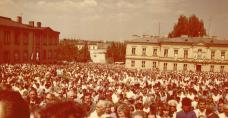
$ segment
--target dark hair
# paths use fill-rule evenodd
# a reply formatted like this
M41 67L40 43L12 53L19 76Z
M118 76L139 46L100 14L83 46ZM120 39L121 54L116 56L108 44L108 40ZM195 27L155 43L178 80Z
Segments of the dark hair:
M182 106L191 106L191 101L192 103L191 99L190 99L186 97L182 99Z
M4 90L2 91L0 91L0 102L4 103L3 104L3 106L0 106L0 107L4 107L4 114L5 118L28 118L30 117L30 113L28 104L26 102L22 97L19 92Z
M199 98L198 103L206 103L206 100L203 98Z
M135 109L138 110L143 110L143 104L141 103L136 103L135 105Z
M92 96L91 93L87 92L85 92L82 98L83 98L84 101L85 96L87 96L91 97Z
M57 118L67 118L71 116L71 117L76 118L84 118L86 114L85 115L85 110L81 104L72 102L73 101L68 101L66 102L61 102L53 104L50 105L40 111L40 117L43 118L48 118L52 117Z

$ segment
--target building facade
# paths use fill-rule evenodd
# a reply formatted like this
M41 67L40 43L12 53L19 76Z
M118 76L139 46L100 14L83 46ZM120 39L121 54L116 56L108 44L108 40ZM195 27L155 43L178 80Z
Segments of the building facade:
M17 17L17 21L14 21L10 18L0 16L0 63L48 63L56 61L57 51L57 46L59 42L59 32L55 31L48 27L43 27L41 26L41 22L37 22L36 26L34 25L34 21L30 21L29 24L23 24L22 21L22 17Z
M220 40L213 38L190 38L186 37L176 38L167 38L151 37L147 37L149 38L144 38L126 41L127 46L126 51L126 57L125 66L126 68L141 69L158 69L161 71L200 71L223 72L228 72L228 40Z
M79 51L83 49L85 46L87 44L90 55L91 62L96 63L105 63L107 62L106 55L107 49L110 44L106 42L100 41L83 40L82 40L76 39L65 39L60 42L70 43L76 46Z
M90 42L89 45L90 57L92 61L92 62L97 63L105 63L107 62L106 57L106 55L108 44L107 44L103 42Z

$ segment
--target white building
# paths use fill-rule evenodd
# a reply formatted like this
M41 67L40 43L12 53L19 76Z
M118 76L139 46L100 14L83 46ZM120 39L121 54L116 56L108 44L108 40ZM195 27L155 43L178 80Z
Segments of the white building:
M190 38L186 37L178 38L169 38L150 37L146 38L143 38L127 41L125 68L150 69L158 69L162 71L203 71L224 72L228 72L228 40L220 40L209 38Z
M91 42L93 43L89 43L90 59L91 57L92 62L97 63L106 63L106 57L107 45L105 43L101 42Z

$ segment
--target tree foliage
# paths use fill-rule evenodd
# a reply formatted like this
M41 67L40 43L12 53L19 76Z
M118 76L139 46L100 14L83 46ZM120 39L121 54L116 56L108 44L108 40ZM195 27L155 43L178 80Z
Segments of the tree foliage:
M204 36L206 35L206 29L204 27L204 22L197 17L198 16L193 15L189 17L189 18L183 15L181 15L178 20L178 23L174 25L173 30L173 31L169 33L169 37L180 37L182 35L187 35L191 37L195 37Z
M91 60L90 57L90 53L88 47L88 43L86 42L82 49L78 51L78 55L77 56L76 61L81 62L89 62Z
M79 50L76 45L77 41L76 43L72 41L61 41L59 45L58 46L58 60L71 61L86 62L90 61L90 53L88 48L88 44L86 41L85 44L82 49Z
M114 62L124 62L125 60L126 46L126 44L119 42L112 42L110 46L108 46L106 56L109 61Z
M72 43L60 42L59 46L58 44L58 50L57 48L58 52L58 57L57 55L58 60L73 61L76 59L78 51L78 48Z

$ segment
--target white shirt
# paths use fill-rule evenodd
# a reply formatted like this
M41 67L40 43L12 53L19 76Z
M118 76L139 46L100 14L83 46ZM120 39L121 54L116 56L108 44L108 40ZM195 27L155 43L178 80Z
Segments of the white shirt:
M224 114L226 113L220 113L222 114L218 114L219 118L226 118L228 117Z
M194 108L195 109L196 109L198 102L194 100L192 103L192 105Z
M220 101L218 100L222 97L218 94L217 96L213 94L212 97L214 102L215 100L215 102Z
M199 109L197 109L193 111L196 113L197 118L200 116L202 116L202 115L206 117L206 111L205 109L202 113Z
M95 111L93 112L92 112L88 118L99 118L99 116L98 116L96 111Z

